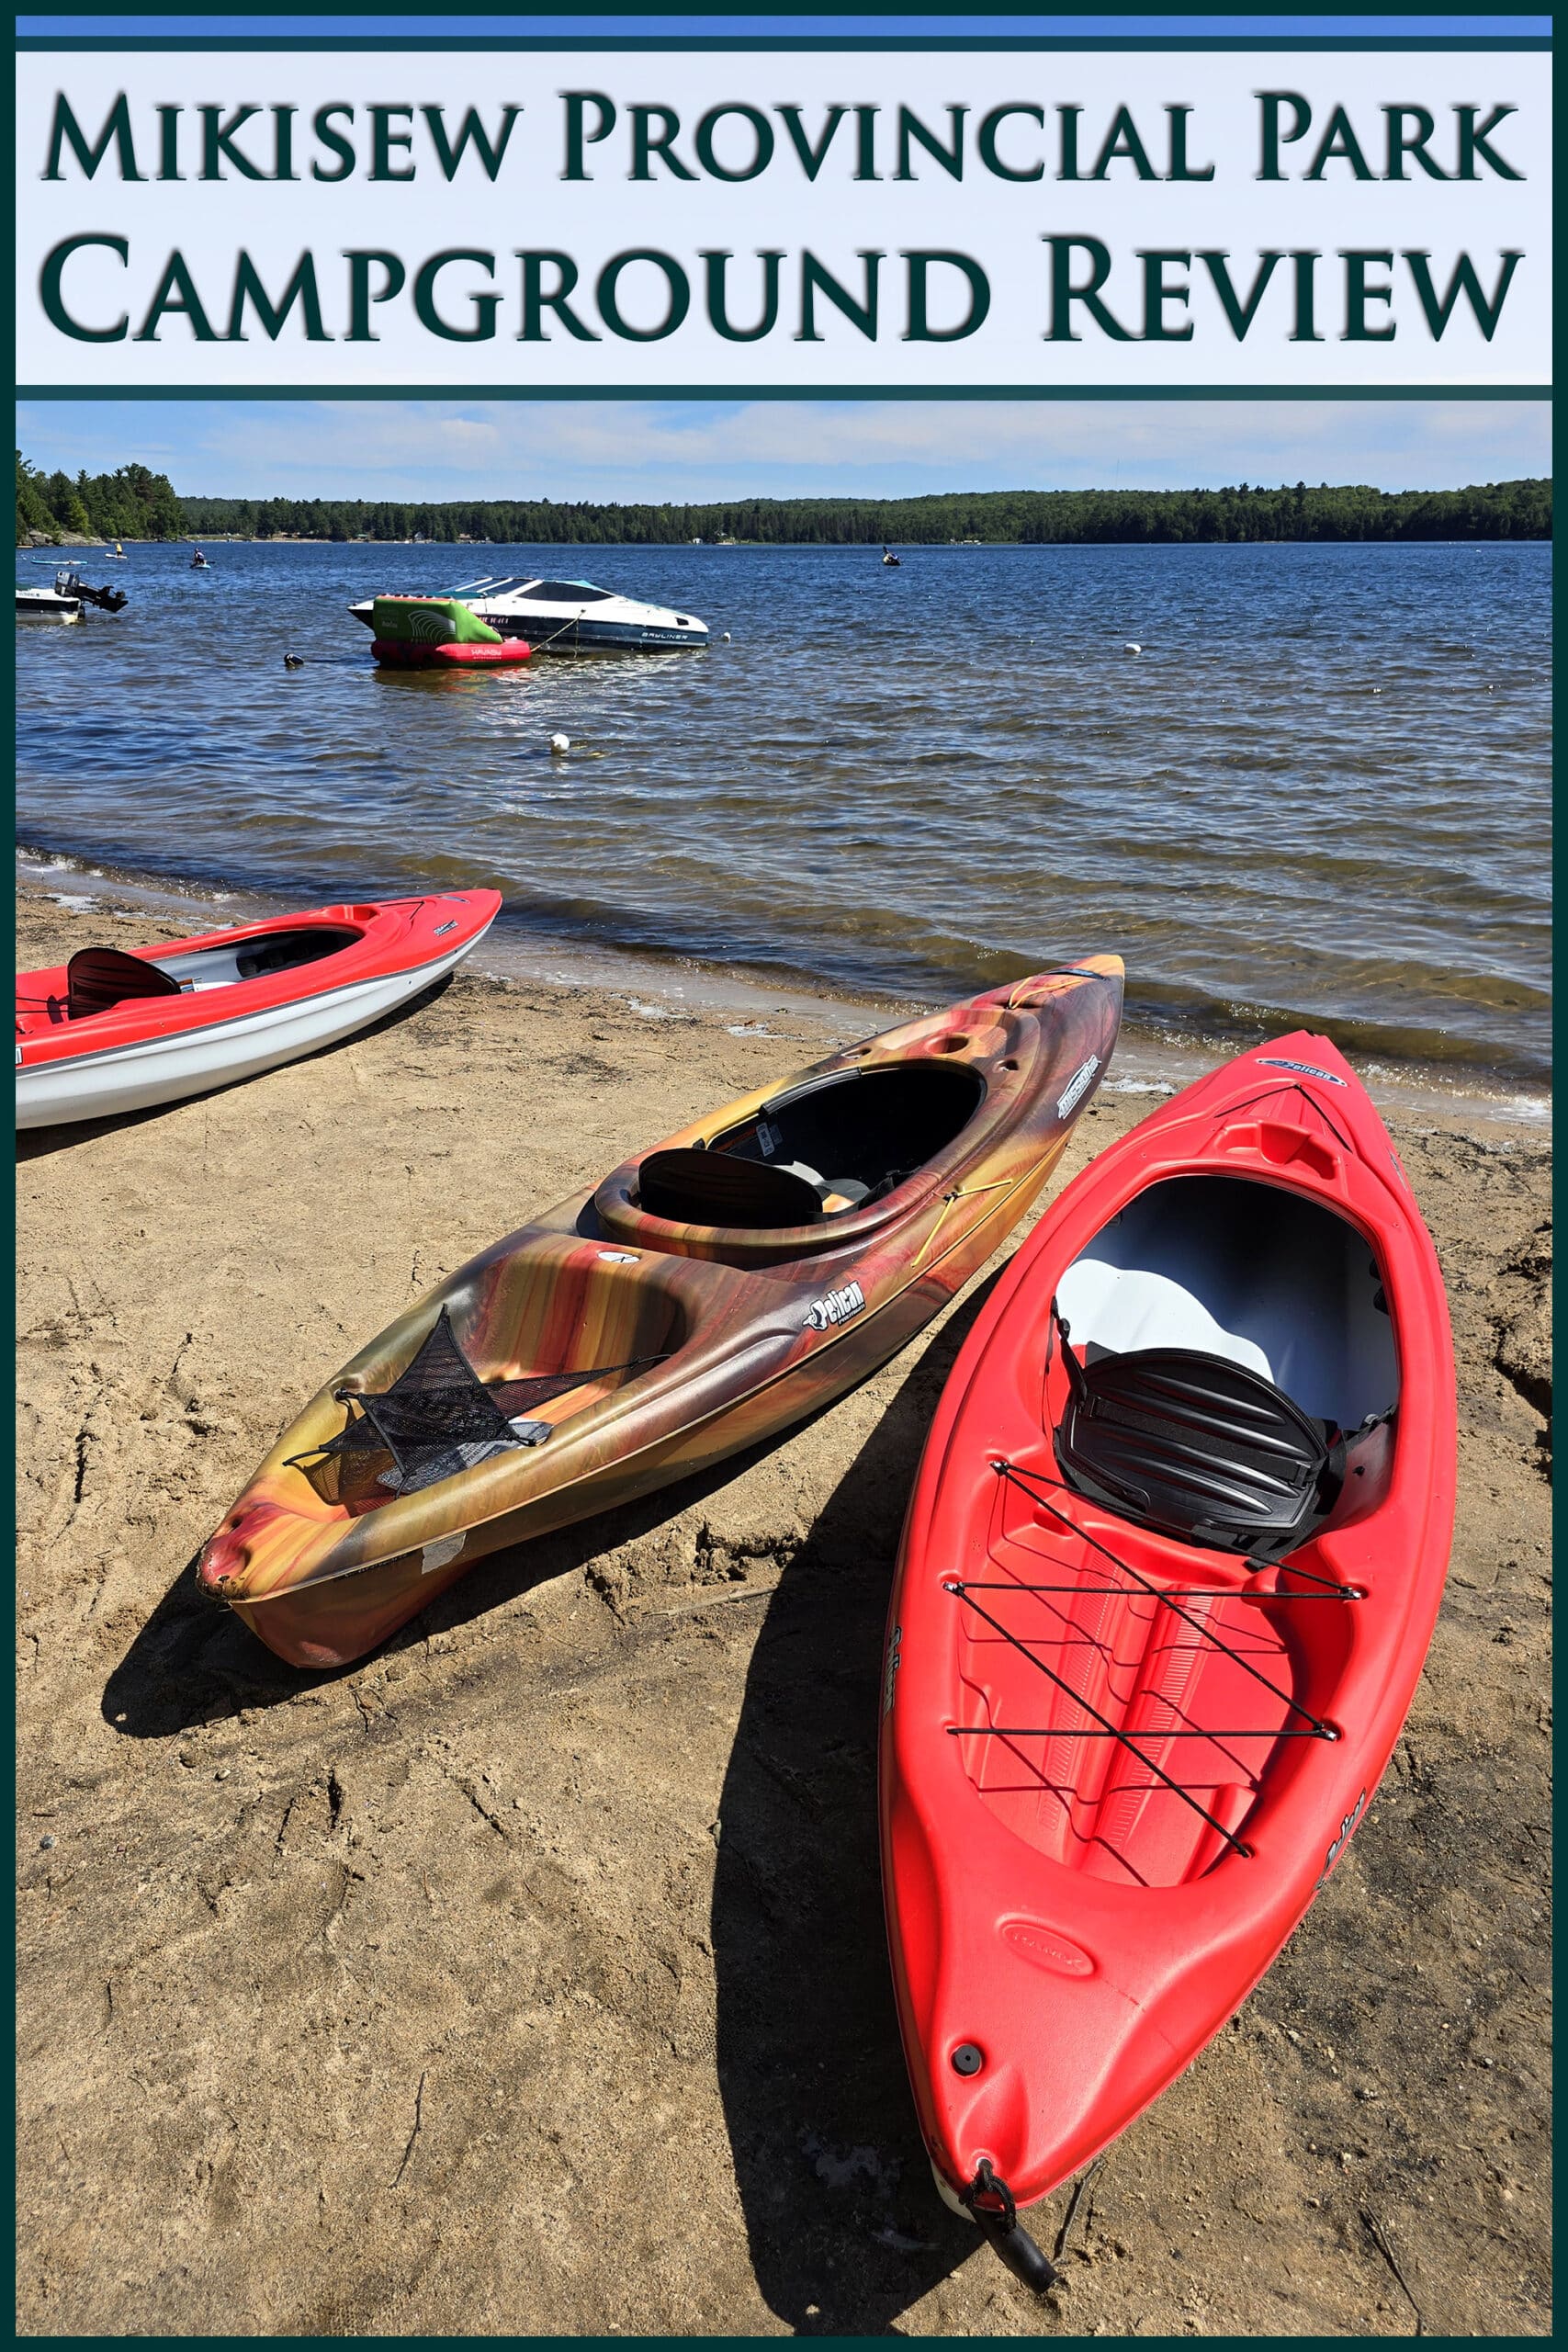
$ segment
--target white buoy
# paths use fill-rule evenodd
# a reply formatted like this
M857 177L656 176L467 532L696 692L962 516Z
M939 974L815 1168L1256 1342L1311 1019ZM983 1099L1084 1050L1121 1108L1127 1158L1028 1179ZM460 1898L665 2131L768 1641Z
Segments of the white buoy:
M1141 643L1130 641L1124 644L1124 651L1133 655L1141 654L1142 650Z
M723 632L721 641L728 643L731 641L731 637L729 632Z
M563 755L570 751L570 738L563 732L558 732L552 734L549 740L549 749L553 755Z

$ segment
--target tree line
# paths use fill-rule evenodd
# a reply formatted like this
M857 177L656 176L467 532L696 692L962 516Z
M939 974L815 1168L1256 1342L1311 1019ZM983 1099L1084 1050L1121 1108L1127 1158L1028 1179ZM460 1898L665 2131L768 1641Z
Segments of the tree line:
M167 539L183 537L188 528L181 502L167 478L136 463L126 464L112 474L89 475L84 470L72 477L61 469L49 474L31 466L18 449L16 460L17 545L26 544L31 532L40 532L52 540L67 531L109 539L141 538Z
M179 497L165 477L130 464L107 476L42 474L17 454L17 540L32 529L76 528L107 537L242 537L262 539L294 537L337 541L591 545L716 542L836 545L919 544L1203 544L1252 542L1548 538L1551 528L1551 481L1531 478L1449 491L1385 492L1366 485L1235 486L1214 490L998 492L883 500L835 498L750 499L703 503L604 503L549 501L423 502Z

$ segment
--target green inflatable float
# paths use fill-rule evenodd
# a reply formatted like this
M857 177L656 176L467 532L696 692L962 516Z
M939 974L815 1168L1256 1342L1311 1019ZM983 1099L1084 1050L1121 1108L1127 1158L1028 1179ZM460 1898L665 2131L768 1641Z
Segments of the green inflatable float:
M527 662L532 649L522 639L502 638L461 600L449 597L377 596L372 602L373 652L378 662L396 667L498 666Z

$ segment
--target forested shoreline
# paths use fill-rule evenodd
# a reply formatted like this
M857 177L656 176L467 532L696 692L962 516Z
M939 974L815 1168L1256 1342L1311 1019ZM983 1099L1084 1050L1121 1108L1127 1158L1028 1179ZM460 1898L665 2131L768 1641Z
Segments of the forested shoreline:
M1536 478L1438 492L1385 492L1365 485L1235 486L1211 490L1029 491L941 494L902 499L745 499L696 503L526 501L438 502L180 496L165 476L131 463L108 475L43 473L17 453L17 539L74 533L110 538L171 539L192 536L389 542L592 545L714 543L840 545L1043 544L1065 545L1544 539L1551 533L1551 481Z
M35 533L57 539L66 535L113 539L137 538L167 539L182 537L188 528L181 502L167 478L132 462L112 473L90 476L85 470L73 477L61 470L47 474L30 465L18 449L17 453L17 545L25 545Z

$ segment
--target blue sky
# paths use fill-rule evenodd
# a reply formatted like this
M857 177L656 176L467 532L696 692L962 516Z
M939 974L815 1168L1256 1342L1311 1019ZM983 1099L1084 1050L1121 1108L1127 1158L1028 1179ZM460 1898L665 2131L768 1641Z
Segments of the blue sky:
M17 408L17 446L44 469L105 471L133 459L168 475L182 494L699 501L750 495L911 495L953 490L1218 486L1229 482L1359 481L1388 490L1450 487L1551 472L1550 413L1545 401L1210 402L633 401L26 401Z

